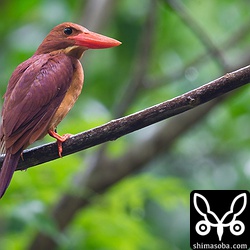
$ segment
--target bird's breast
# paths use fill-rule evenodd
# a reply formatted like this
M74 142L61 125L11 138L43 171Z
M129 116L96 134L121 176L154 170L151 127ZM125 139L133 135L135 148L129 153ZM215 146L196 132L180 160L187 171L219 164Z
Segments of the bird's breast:
M55 130L57 126L67 114L74 105L80 94L83 86L84 76L83 70L81 64L77 59L74 64L74 71L71 83L69 88L66 93L64 98L58 109L52 118L48 128L48 130Z

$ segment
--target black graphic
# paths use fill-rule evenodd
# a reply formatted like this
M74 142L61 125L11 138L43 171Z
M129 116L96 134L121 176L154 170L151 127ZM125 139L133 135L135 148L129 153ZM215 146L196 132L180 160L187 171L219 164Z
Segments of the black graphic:
M248 191L236 190L199 190L195 191L192 191L190 197L190 245L192 249L248 249L250 246L250 196Z

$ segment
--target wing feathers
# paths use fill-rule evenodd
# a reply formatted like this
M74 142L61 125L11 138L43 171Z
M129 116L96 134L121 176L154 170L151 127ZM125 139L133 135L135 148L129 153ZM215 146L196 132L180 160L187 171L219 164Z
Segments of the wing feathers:
M43 55L37 55L32 57L17 67L11 78L5 95L5 99L3 107L2 118L3 125L0 129L0 138L4 136L4 140L6 141L6 149L11 148L12 153L15 153L21 149L24 145L28 145L36 140L45 132L46 132L47 126L63 99L70 85L74 72L72 61L73 59L63 54L53 56L48 54Z

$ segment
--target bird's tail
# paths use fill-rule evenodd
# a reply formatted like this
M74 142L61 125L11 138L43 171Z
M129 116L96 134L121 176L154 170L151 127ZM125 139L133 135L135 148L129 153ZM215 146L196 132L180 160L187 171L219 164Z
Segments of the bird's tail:
M14 172L16 169L20 156L20 152L14 153L16 154L11 154L7 152L1 169L0 174L0 198L3 196L10 183L12 177Z

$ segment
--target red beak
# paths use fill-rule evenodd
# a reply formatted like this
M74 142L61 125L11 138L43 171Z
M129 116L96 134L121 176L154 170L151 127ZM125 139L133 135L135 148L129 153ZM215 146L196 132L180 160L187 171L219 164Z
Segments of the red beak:
M83 33L81 33L75 36L71 36L67 38L74 40L76 45L88 48L89 49L100 49L113 47L118 46L122 43L121 42L112 38L107 37L91 31L85 28Z

